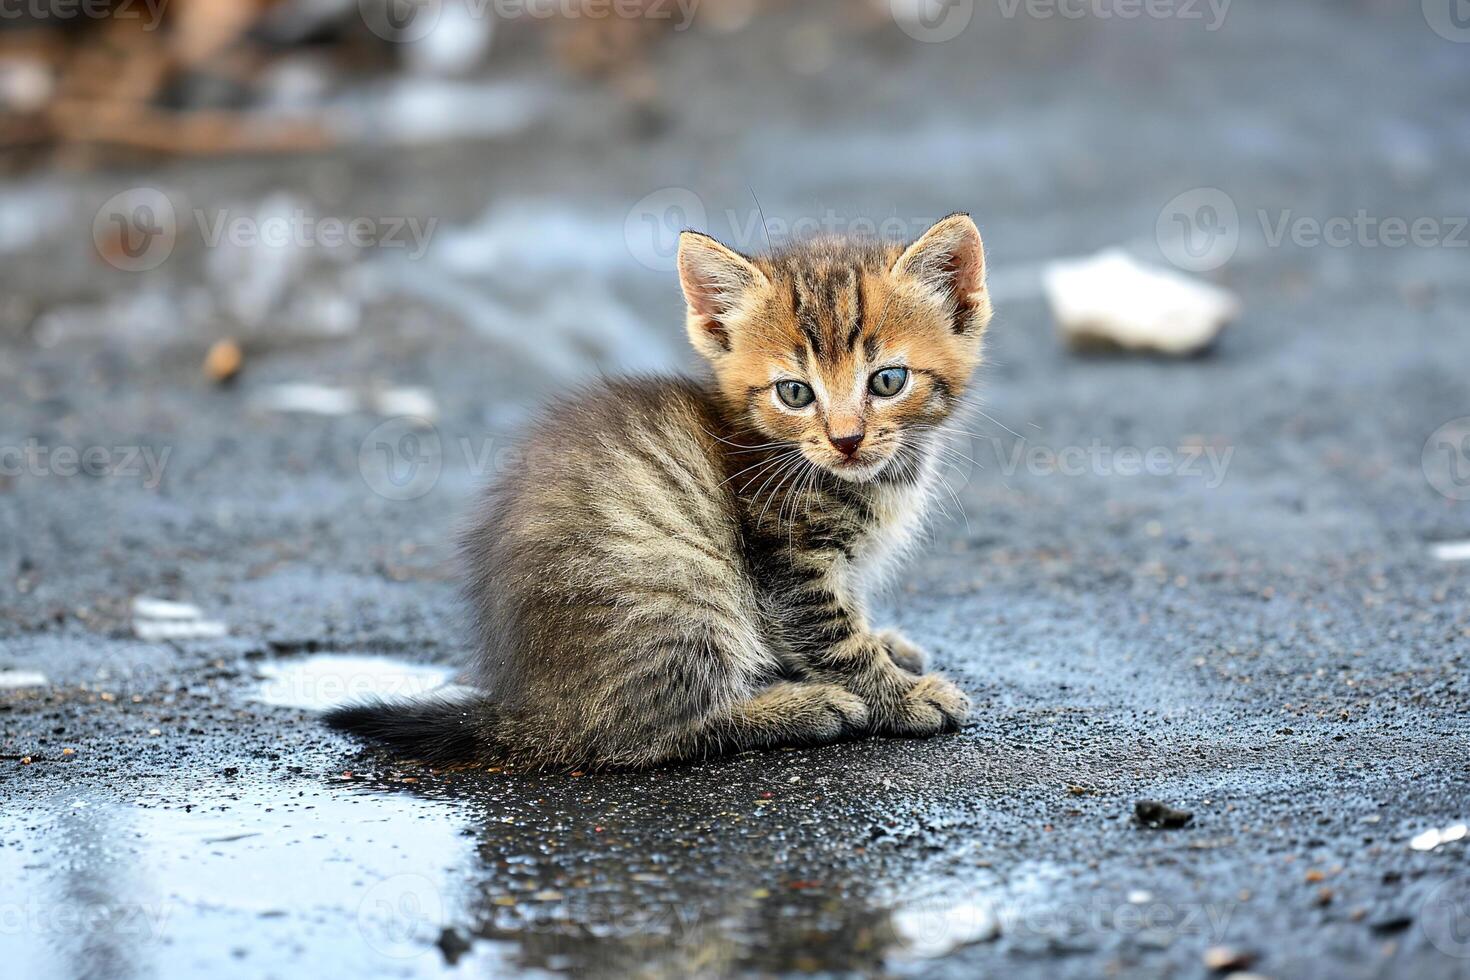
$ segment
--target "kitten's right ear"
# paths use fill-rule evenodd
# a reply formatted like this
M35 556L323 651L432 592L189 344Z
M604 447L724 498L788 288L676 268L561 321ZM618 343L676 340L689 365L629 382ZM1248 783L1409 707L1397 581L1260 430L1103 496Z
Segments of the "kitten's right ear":
M732 349L731 320L748 302L755 292L769 285L769 281L759 269L742 256L707 235L691 231L681 233L677 262L681 285L688 306L687 327L692 345L706 359L715 359Z

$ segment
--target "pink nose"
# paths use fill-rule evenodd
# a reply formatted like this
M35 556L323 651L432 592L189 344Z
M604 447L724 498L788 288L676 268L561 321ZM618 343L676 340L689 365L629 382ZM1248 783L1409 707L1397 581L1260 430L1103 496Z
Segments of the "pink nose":
M846 456L850 458L856 453L864 438L864 433L860 432L852 435L844 436L828 436L833 446Z

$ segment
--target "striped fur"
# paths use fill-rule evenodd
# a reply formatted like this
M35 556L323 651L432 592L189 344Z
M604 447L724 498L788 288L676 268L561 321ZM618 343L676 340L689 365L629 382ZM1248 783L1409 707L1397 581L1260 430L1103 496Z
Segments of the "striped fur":
M924 653L897 634L872 629L863 606L874 575L907 548L932 489L939 434L967 388L990 313L979 234L967 215L944 219L907 250L875 243L814 242L767 257L746 259L705 237L686 232L679 257L692 342L713 368L710 381L645 376L604 383L550 409L528 436L524 464L492 490L463 540L469 597L478 625L477 698L354 707L329 717L332 723L437 762L459 753L550 766L639 767L738 750L823 742L858 733L926 735L954 728L967 716L968 700L949 680L924 672ZM877 398L866 387L874 370L907 367L907 385L897 396ZM782 379L809 383L817 398L800 411L787 407L774 391ZM849 456L831 440L859 431L863 442Z

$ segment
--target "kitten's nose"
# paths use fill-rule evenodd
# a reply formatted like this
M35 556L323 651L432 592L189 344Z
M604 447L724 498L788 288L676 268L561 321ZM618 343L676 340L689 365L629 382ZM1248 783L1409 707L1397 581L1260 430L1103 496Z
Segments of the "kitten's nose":
M846 456L850 458L856 453L864 438L863 431L852 435L844 436L828 436L833 446Z

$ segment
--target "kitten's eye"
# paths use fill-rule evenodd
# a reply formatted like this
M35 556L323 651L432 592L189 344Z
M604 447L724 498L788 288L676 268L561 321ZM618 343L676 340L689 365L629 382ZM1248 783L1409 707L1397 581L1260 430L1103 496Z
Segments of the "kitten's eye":
M874 373L869 379L869 390L875 395L882 397L891 397L899 393L903 389L909 374L907 368L895 367L881 370Z
M815 397L812 388L804 383L797 381L785 380L777 383L776 388L778 395L783 403L789 407L795 409L803 408L811 404Z

